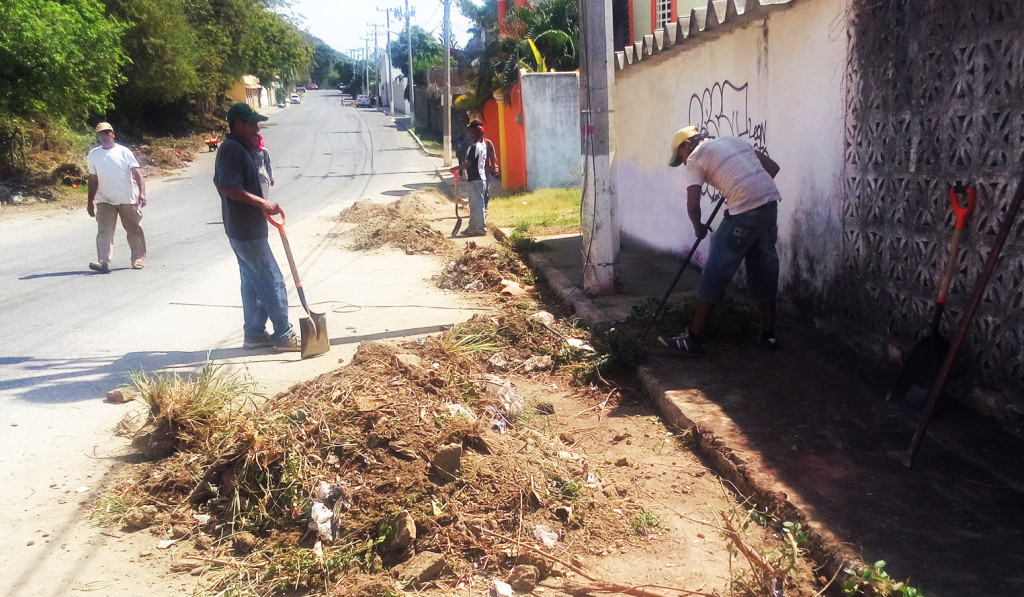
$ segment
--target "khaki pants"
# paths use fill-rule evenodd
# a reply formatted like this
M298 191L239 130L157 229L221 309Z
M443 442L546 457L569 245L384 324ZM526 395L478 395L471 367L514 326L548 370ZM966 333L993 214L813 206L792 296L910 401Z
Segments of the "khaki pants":
M146 247L144 233L141 225L142 215L142 209L136 204L122 204L114 205L100 201L94 205L98 229L96 240L98 262L110 264L115 232L118 216L127 234L127 239L131 252L131 258L132 262L146 257Z

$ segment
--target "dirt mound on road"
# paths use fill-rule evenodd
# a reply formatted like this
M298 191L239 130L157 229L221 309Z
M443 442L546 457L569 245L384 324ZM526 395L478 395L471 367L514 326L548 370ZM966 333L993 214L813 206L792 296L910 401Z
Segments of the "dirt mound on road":
M338 235L345 247L356 250L373 250L388 246L400 248L408 254L439 254L450 250L453 245L444 235L431 227L424 218L447 201L434 190L413 192L390 204L381 204L368 200L360 200L337 215L337 221L358 225Z

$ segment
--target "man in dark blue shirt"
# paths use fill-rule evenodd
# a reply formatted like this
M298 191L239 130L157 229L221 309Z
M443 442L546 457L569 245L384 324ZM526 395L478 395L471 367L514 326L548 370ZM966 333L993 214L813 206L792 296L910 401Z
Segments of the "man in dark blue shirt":
M241 101L232 105L227 115L230 133L220 145L216 158L214 179L221 201L223 222L229 241L239 263L243 311L244 349L271 347L277 352L295 352L300 350L300 342L289 321L287 293L282 274L268 243L268 226L265 216L281 213L278 204L263 197L253 150L258 146L259 123L268 119ZM268 318L273 326L273 335L267 332L266 325Z

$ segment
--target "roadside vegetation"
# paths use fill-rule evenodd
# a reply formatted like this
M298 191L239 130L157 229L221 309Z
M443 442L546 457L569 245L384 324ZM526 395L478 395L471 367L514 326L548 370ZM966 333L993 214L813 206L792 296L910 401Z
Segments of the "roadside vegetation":
M532 192L503 195L500 191L493 194L489 203L487 216L488 224L494 227L509 228L524 236L533 237L576 232L580 231L580 210L582 198L581 189L542 189Z
M424 234L422 217L447 201L432 191L418 191L390 205L355 204L337 217L353 226L337 240L375 250L388 246L442 255L445 264L433 280L441 287L475 294L491 309L440 334L408 342L363 342L350 363L272 398L255 395L250 381L209 365L193 377L138 372L131 380L142 409L120 425L143 460L126 467L118 483L96 503L94 513L105 525L156 535L178 572L194 574L204 595L441 595L462 589L528 592L541 585L552 596L597 592L678 595L814 596L819 588L799 524L776 520L735 496L687 451L686 431L666 429L635 389L635 383L601 336L569 320L514 252L503 246L455 245L442 234ZM679 545L711 541L684 561ZM603 565L621 558L630 572L625 575ZM629 579L639 570L648 579L641 586Z

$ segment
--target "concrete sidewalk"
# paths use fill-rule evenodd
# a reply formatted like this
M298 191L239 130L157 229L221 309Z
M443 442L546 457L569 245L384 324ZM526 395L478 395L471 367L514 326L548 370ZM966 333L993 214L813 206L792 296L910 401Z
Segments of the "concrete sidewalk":
M638 372L646 390L672 424L696 431L698 452L717 472L782 520L800 521L809 532L811 555L823 566L818 575L829 578L849 562L887 561L885 569L895 580L907 580L929 597L963 597L1024 594L1024 443L949 400L941 402L911 470L902 465L918 418L886 405L882 399L895 372L883 370L843 349L827 337L781 314L777 334L783 349L772 353L754 346L754 338L740 344L721 344L710 338L706 355L696 359L661 347L648 336L650 355ZM620 251L620 294L588 298L582 290L582 244L579 235L543 239L528 259L545 274L550 287L589 324L624 319L635 302L650 297L660 299L680 267L679 259L627 244ZM682 277L670 302L695 292L700 270L691 267Z

